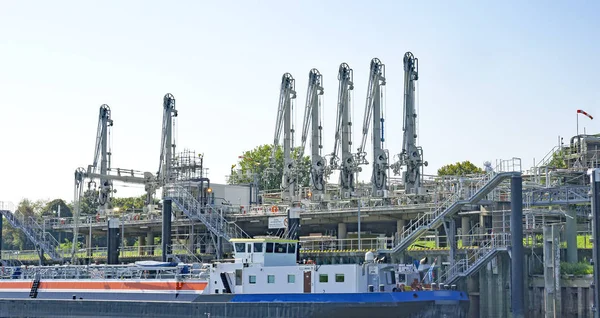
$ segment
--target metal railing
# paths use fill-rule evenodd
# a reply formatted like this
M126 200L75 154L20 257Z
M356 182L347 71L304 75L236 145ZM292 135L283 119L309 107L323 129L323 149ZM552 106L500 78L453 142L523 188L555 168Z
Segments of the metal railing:
M389 237L378 237L374 238L348 239L322 238L316 239L308 239L300 241L301 252L334 252L357 251L372 251L392 248L391 247L393 240Z
M458 260L451 266L444 271L438 278L438 282L441 283L450 284L460 277L467 276L477 270L482 266L498 252L502 250L506 250L510 243L510 233L500 233L498 234L486 234L486 239L482 241L478 249L473 250L472 253L468 253L464 258Z
M204 267L190 268L186 271L182 271L183 266L171 267L152 267L150 272L147 267L133 265L72 265L52 267L39 267L35 266L27 267L13 267L3 268L0 274L0 279L24 279L33 280L34 277L38 277L42 280L61 279L112 279L116 280L129 279L175 279L179 281L205 279L209 277L208 268Z
M234 222L230 222L223 217L222 212L210 205L203 205L188 191L183 186L177 185L170 185L165 187L165 198L170 198L176 206L182 210L187 217L193 220L198 220L204 224L213 234L224 238L229 241L232 238L241 238L250 237Z
M444 217L450 216L460 210L461 206L465 204L472 204L478 202L501 183L505 179L515 174L515 172L490 172L479 177L474 180L472 178L469 186L459 188L455 194L437 206L433 211L423 214L415 220L411 220L405 230L396 234L394 247L391 252L398 252L405 249L422 234L427 230L437 227L442 221Z
M60 245L59 243L50 233L46 232L44 228L38 224L33 216L27 216L18 211L0 210L0 214L2 214L14 228L18 228L25 233L29 240L44 252L48 254L53 260L62 260L64 257L64 253L59 249Z

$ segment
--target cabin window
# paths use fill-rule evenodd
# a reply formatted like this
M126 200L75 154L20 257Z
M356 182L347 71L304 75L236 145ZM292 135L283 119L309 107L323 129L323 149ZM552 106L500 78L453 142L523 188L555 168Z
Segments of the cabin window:
M244 253L245 251L246 244L244 243L235 243L235 251L238 253Z
M288 248L287 253L291 254L295 254L296 246L294 243L288 243Z
M268 283L272 284L275 283L275 276L273 275L268 275Z
M404 274L399 274L398 277L399 282L404 283L406 282L406 275Z
M295 283L295 275L291 274L288 274L288 283Z
M335 274L335 281L338 283L343 283L344 281L344 274Z
M287 244L283 243L275 243L275 253L286 253L287 249Z
M263 247L263 243L254 243L254 252L262 252Z
M387 284L396 284L395 276L395 272L393 271L391 271L386 273L386 278Z
M236 269L235 275L236 279L236 286L241 286L242 284L242 279L243 281L242 274L242 270L240 269Z
M256 284L256 276L254 275L249 275L249 283L252 284Z
M273 253L274 249L274 243L267 243L266 246L266 252L269 253Z
M319 277L319 282L322 283L327 283L328 281L328 274L320 274Z

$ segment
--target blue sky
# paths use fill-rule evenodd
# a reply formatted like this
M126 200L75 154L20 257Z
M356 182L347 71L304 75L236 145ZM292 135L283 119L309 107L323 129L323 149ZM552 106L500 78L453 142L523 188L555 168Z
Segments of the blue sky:
M0 90L2 94L2 116L0 128L0 200L73 198L73 171L92 162L99 105L106 103L113 109L113 166L153 172L158 169L163 94L172 93L178 101L177 146L203 152L212 182L222 182L241 152L272 141L281 75L288 71L295 77L298 93L296 131L300 131L308 71L315 66L324 76L325 86L324 153L333 151L338 66L345 61L355 70L354 112L355 144L359 142L370 60L376 56L386 64L387 78L386 111L387 147L393 155L402 151L402 57L407 50L413 52L420 62L420 80L418 86L419 142L430 165L425 172L432 173L445 164L468 159L480 166L486 160L520 157L527 169L535 158L540 159L556 144L559 135L568 139L576 131L576 109L580 108L600 118L600 91L598 84L600 45L599 3L591 1L495 1L304 1L296 3L277 1L29 1L1 1L0 8ZM598 121L581 117L580 128L598 133ZM140 188L119 188L119 194L142 193Z

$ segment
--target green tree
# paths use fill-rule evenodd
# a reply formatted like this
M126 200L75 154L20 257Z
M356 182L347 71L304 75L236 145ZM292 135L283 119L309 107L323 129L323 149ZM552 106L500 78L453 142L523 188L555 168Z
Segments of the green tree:
M40 216L45 217L58 217L58 211L60 205L60 217L72 217L72 210L70 206L66 204L65 200L59 199L55 199L44 204L40 211Z
M457 162L453 164L449 164L442 167L438 170L438 175L441 176L447 175L460 176L472 174L479 174L484 173L484 171L469 161L464 161L462 162Z
M279 189L283 175L283 148L279 146L275 153L275 162L271 168L270 159L273 146L268 144L259 146L249 151L245 151L239 160L237 164L232 165L231 172L228 182L230 184L247 184L253 182L255 175L258 179L260 189L266 190L273 189ZM311 164L310 157L304 156L298 163L297 170L297 179L300 186L308 186L310 178L310 168ZM293 159L297 157L297 148L294 148L292 155Z
M549 167L552 167L560 169L567 168L567 165L565 159L565 149L555 151L552 155L552 158L548 164Z
M138 210L143 208L145 204L146 195L143 195L139 197L114 198L112 198L111 201L113 208L119 208L120 212L121 211L135 210L134 209Z

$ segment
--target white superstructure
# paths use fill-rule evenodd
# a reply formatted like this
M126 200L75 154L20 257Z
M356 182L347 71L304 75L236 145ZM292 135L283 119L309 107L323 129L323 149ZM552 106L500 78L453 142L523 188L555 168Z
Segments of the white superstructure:
M315 264L309 261L298 264L296 260L297 247L297 241L274 238L261 238L257 239L232 239L235 249L234 263L215 263L211 265L208 291L212 294L232 293L237 294L309 293L358 293L380 291L392 292L399 285L398 278L399 265L379 263L368 261L363 264L346 264L324 265Z

